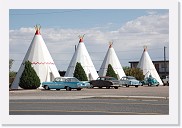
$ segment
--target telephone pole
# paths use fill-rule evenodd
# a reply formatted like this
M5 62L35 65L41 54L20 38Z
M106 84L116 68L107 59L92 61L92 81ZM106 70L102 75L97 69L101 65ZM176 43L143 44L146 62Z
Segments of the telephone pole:
M166 47L164 45L164 74L166 77Z

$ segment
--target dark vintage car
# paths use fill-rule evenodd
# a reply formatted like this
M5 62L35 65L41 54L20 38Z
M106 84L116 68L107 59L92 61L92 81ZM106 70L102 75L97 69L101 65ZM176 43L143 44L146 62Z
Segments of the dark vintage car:
M119 85L119 80L117 80L117 79L113 77L109 77L105 76L107 77L98 77L97 80L94 80L90 81L90 83L93 88L96 87L103 88L101 87L106 87L108 89L112 88L119 89L117 88L121 85Z

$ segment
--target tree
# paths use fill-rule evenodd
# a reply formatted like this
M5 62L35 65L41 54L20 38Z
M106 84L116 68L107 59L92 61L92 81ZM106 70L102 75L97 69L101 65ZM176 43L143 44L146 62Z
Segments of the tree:
M24 89L37 89L40 85L40 80L35 71L31 65L31 62L27 61L25 63L25 67L23 72L20 78L19 86Z
M134 76L137 80L141 80L140 81L144 79L143 71L139 68L134 68L127 67L123 68L124 71L127 76Z
M16 76L16 72L12 71L11 70L14 60L13 59L9 59L9 78L14 77Z
M13 59L9 59L9 72L11 70L13 63L14 60Z
M75 76L78 80L83 81L88 81L88 79L84 70L81 64L82 63L78 63L77 61L74 73L74 78Z
M110 64L109 63L107 71L106 76L114 77L114 78L118 79L117 75L113 69L112 65Z

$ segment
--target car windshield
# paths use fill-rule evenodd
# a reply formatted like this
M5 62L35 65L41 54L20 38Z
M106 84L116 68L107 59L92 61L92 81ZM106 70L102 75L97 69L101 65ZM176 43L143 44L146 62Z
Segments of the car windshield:
M58 81L56 82L61 81L62 81L62 78L58 77L57 78L56 77L54 81Z
M117 80L117 79L113 77L108 77L110 78L106 78L106 80Z
M128 79L132 80L130 79L137 79L135 77L129 76L128 75Z
M80 81L76 78L67 78L67 80L66 78L67 82L78 82Z

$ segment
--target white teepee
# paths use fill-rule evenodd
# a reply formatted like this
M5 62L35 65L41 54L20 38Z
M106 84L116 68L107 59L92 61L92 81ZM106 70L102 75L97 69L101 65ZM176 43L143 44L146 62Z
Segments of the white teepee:
M52 58L48 50L42 37L40 33L40 26L37 25L35 26L36 32L32 41L27 52L21 65L15 79L12 84L11 89L16 89L20 88L19 85L20 78L24 70L25 65L23 64L27 61L30 61L32 64L32 66L36 72L40 79L41 83L47 81L51 81L56 77L60 77L60 76Z
M105 76L107 72L108 65L111 64L113 68L113 69L117 75L118 77L118 79L120 79L124 76L126 76L121 65L119 60L117 56L113 47L112 48L112 44L114 43L110 42L109 48L104 59L104 60L98 73L100 77L101 76Z
M145 75L145 77L148 77L151 73L152 77L153 77L158 81L160 85L163 85L163 83L159 76L159 74L158 74L154 65L147 51L147 47L145 45L143 53L139 62L137 66L139 68L143 70L143 75Z
M87 76L88 80L94 80L98 78L98 75L92 61L86 48L83 41L84 34L83 36L79 36L80 39L76 50L72 58L68 68L66 72L65 77L72 77L75 69L76 65L77 62L81 63L82 66Z

